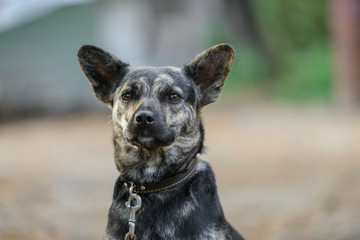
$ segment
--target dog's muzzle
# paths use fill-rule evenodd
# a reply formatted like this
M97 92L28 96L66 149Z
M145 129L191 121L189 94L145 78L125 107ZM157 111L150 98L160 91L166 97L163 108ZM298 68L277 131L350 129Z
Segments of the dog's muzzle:
M148 149L153 150L157 148L171 145L175 141L175 136L174 131L169 128L165 121L161 120L153 111L145 110L135 112L128 126L128 132L129 140L135 145Z
M147 128L156 123L155 121L153 112L149 111L140 111L135 114L135 120L138 127L143 128Z

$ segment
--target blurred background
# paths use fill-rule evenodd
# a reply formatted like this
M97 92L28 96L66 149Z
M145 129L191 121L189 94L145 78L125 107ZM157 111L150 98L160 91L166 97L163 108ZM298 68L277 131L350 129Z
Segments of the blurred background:
M221 42L230 43L236 49L237 55L220 100L204 110L207 153L201 157L210 162L216 174L220 197L227 218L247 239L292 240L315 239L360 240L360 173L360 0L305 0L299 1L277 0L151 0L147 1L111 0L0 0L0 240L85 239L101 239L106 226L107 212L112 200L112 189L118 174L114 165L111 135L110 110L95 99L90 86L78 64L76 54L82 44L92 44L105 49L134 66L146 65L157 66L169 65L182 66L203 50Z

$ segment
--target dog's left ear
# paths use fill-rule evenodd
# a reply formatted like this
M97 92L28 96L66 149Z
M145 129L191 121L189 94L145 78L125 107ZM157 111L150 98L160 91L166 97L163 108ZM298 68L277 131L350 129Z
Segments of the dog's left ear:
M98 99L106 104L111 108L113 104L113 93L118 83L119 83L129 70L129 64L125 63L121 61L111 54L95 46L89 45L84 45L79 49L78 54L78 59L81 67L83 71L87 77L92 86L96 96Z
M183 67L183 69L186 75L194 80L196 84L200 89L202 95L200 104L203 106L216 101L219 96L221 90L228 75L230 71L235 54L234 49L230 45L226 44L219 44L208 49L201 53L197 56L188 64Z

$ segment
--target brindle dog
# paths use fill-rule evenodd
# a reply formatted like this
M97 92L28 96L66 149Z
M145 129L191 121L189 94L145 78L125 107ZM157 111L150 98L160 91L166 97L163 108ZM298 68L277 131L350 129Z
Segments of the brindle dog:
M226 222L218 197L214 174L209 164L197 158L197 154L202 153L204 137L203 125L200 113L204 106L213 102L217 99L231 68L235 53L231 45L221 44L208 49L197 56L189 63L180 68L172 67L133 67L98 47L87 45L80 48L78 56L81 67L91 84L97 98L112 108L113 139L115 151L115 163L121 175L115 185L113 200L109 213L105 239L123 239L127 233L127 240L136 237L142 240L197 239L244 239ZM135 225L135 218L129 222L129 210L125 204L133 192L142 198L142 206L136 213L135 235L129 235L129 225ZM129 206L134 207L134 199Z

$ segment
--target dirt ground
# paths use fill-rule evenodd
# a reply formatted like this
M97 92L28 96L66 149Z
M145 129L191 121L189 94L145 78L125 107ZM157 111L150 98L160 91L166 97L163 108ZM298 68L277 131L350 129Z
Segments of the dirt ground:
M231 104L223 102L205 109L204 113L207 153L201 157L210 162L216 174L221 201L228 220L249 240L311 240L315 239L352 240L360 240L360 114L348 114L336 113L327 107L313 106L294 108L272 104L242 104L232 101ZM70 240L101 239L106 225L107 211L111 203L113 185L118 175L112 159L111 125L109 116L98 114L84 114L53 118L44 118L12 122L0 125L0 240Z

